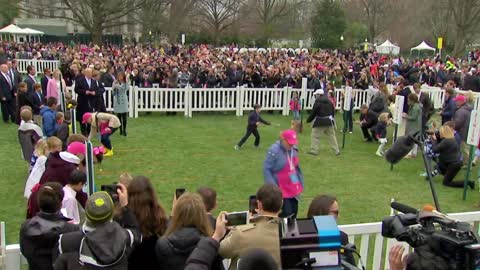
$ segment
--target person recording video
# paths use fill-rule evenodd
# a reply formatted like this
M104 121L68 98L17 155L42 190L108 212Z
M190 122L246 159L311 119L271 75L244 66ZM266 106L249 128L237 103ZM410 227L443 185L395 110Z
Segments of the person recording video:
M404 256L405 248L401 245L395 245L390 249L389 254L389 262L390 266L389 270L448 270L447 264L442 257L438 256L431 252L428 246L424 246L416 248L414 253L409 254Z

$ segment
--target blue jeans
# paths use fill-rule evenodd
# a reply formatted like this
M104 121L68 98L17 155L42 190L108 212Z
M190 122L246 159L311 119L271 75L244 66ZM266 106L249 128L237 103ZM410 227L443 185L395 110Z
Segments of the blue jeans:
M114 134L117 129L118 128L110 128L112 133L106 134L101 135L101 142L104 146L106 148L110 150L112 149L111 141L110 140L110 136Z
M293 112L293 119L296 120L300 120L300 112L295 110Z
M280 216L280 217L285 218L290 216L293 215L293 218L296 218L298 211L298 200L295 198L284 198L283 203L282 210Z

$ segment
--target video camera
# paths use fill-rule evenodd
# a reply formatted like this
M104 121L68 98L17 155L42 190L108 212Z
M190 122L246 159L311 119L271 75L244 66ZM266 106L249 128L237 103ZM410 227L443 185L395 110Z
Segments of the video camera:
M355 266L345 260L345 252L352 252L358 254L355 249L354 245L343 247L341 244L341 239L340 232L333 216L317 216L309 219L297 219L289 218L283 219L279 226L280 248L282 264L282 269L289 270L310 269L333 270L341 270L345 269L352 270L358 270Z
M394 238L402 242L407 242L412 248L428 247L429 253L431 250L432 255L439 256L444 259L447 265L448 269L457 270L473 270L480 269L480 246L477 235L473 232L470 224L465 222L460 222L434 210L430 211L426 210L418 211L411 207L399 203L393 202L392 208L405 214L399 214L385 218L382 222L382 236L389 238Z

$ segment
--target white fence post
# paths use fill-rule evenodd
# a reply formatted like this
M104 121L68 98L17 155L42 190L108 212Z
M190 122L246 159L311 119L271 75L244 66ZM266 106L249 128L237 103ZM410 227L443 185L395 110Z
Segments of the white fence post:
M137 106L139 106L138 97L138 90L136 86L133 86L132 88L134 95L134 110L135 108L134 113L134 117L137 118L138 118L139 107Z
M186 84L188 85L184 88L184 98L185 96L184 103L184 115L185 117L189 117L190 107L190 97L189 93L191 89L191 88L190 84Z
M243 115L242 111L243 107L243 97L242 92L243 86L237 86L236 89L236 97L237 101L236 106L237 110L236 112L236 116L241 116Z
M194 89L193 88L189 88L188 93L188 115L191 119L192 115L193 99L193 93Z
M129 117L131 118L135 117L134 112L134 103L135 105L134 98L134 87L130 85L129 88Z
M282 92L284 104L283 105L283 110L282 115L284 116L288 116L289 114L289 103L291 95L291 88L287 86L287 87L282 88L285 90Z
M303 105L303 107L306 107L308 105L306 104L307 98L307 87L308 79L304 77L303 79L302 77L301 93L300 98L301 102ZM302 108L301 108L302 110L304 109Z

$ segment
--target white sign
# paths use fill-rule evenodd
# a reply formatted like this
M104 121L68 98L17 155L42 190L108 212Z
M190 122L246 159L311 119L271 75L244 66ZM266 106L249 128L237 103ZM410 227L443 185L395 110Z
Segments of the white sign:
M310 266L316 267L329 266L334 266L338 265L339 261L339 256L338 251L320 251L318 252L310 252L309 255L310 258L315 259L316 262Z
M185 43L185 34L182 34L181 37L181 41L183 46Z
M400 95L396 95L395 106L395 110L393 114L393 122L396 124L401 124L403 115L404 97Z
M480 116L478 111L474 109L471 113L469 127L468 135L467 140L467 144L471 145L476 146L479 144L480 136Z
M352 94L353 90L352 87L348 86L347 86L344 91L344 99L343 110L346 111L350 111L352 98Z

